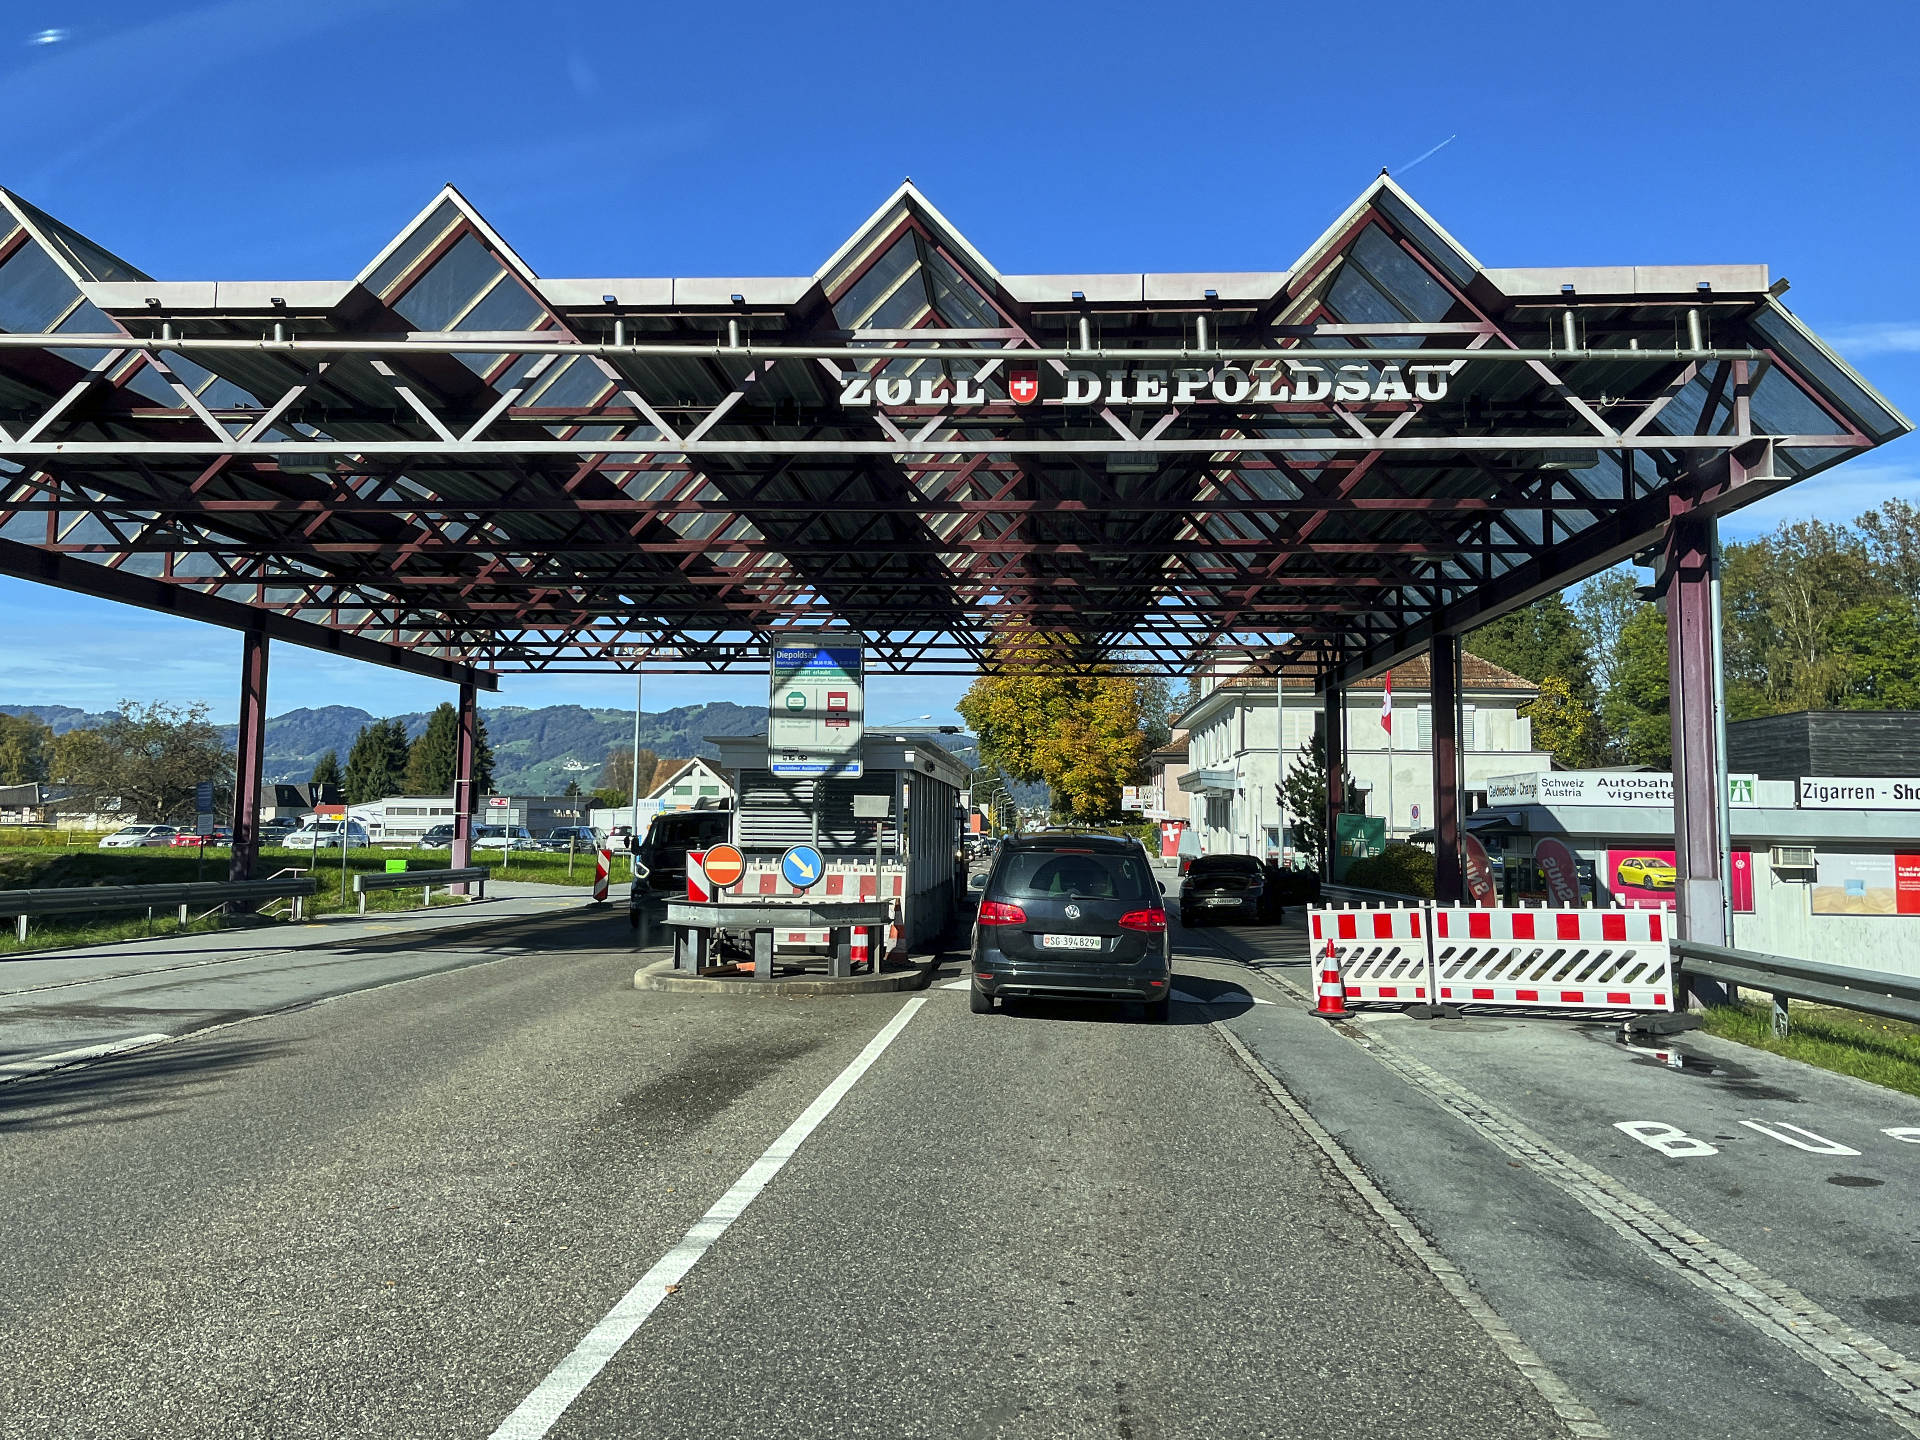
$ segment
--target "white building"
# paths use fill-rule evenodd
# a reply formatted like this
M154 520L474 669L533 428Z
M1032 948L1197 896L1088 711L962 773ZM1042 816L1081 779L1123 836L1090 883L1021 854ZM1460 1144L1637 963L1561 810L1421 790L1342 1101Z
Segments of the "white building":
M653 817L660 813L681 810L728 808L734 802L734 791L724 775L709 761L696 757L685 761L669 776L640 799L638 833L643 836ZM634 811L630 805L594 808L590 824L605 833L634 825Z
M1276 783L1308 749L1322 722L1322 698L1306 679L1290 679L1285 689L1285 725L1276 754L1276 694L1272 679L1229 675L1203 681L1202 696L1173 720L1187 731L1186 772L1178 778L1203 853L1275 854L1291 848L1291 834L1281 830ZM1381 728L1383 676L1355 683L1346 690L1346 766L1365 796L1365 813L1386 818L1389 838L1404 838L1433 824L1430 681L1427 656L1419 656L1393 669L1393 732ZM1488 778L1526 769L1550 770L1551 756L1533 748L1530 720L1517 711L1537 694L1536 685L1479 657L1462 652L1460 681L1463 815L1484 803Z

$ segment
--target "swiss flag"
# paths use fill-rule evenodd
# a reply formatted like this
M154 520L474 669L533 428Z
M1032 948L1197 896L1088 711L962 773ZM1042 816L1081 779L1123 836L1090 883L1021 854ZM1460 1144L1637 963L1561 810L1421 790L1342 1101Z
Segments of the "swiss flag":
M1023 405L1031 403L1039 397L1039 376L1036 369L1019 369L1010 371L1008 381L1008 395L1014 403Z
M1384 685L1380 721L1382 727L1390 736L1392 731L1392 690L1391 671L1386 674Z

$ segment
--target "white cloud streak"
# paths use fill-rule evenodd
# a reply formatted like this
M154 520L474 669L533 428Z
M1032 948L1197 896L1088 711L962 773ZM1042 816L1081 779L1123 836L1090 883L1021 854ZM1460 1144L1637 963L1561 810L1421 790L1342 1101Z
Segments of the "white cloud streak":
M1920 321L1889 321L1839 327L1820 331L1822 336L1838 353L1848 357L1875 355L1920 353Z

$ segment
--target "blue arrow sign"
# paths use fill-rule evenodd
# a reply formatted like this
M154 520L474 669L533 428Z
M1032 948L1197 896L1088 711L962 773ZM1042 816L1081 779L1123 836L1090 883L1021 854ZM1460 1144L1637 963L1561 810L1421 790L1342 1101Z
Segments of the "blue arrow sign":
M786 881L798 890L808 889L818 882L824 871L824 863L820 852L811 845L798 845L786 850L781 861L781 872Z

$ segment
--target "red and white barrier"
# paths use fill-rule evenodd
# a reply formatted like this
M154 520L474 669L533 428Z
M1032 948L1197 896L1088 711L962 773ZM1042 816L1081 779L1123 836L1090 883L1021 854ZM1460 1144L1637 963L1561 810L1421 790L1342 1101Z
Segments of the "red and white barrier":
M1509 1008L1559 1010L1592 1009L1669 1011L1676 1008L1668 916L1657 910L1545 908L1525 909L1424 906L1387 909L1309 910L1309 927L1315 961L1324 942L1335 944L1348 1003L1394 1003L1491 1004Z
M593 901L602 902L607 901L609 894L609 881L611 865L611 849L603 848L596 851L595 874L593 889Z
M1357 1002L1415 1003L1427 1001L1430 960L1425 919L1421 907L1410 906L1369 911L1309 911L1309 923L1316 965L1326 942L1337 944L1338 967L1347 1000Z
M713 888L704 871L705 851L688 851L686 857L687 901L691 903L710 903L713 899Z

